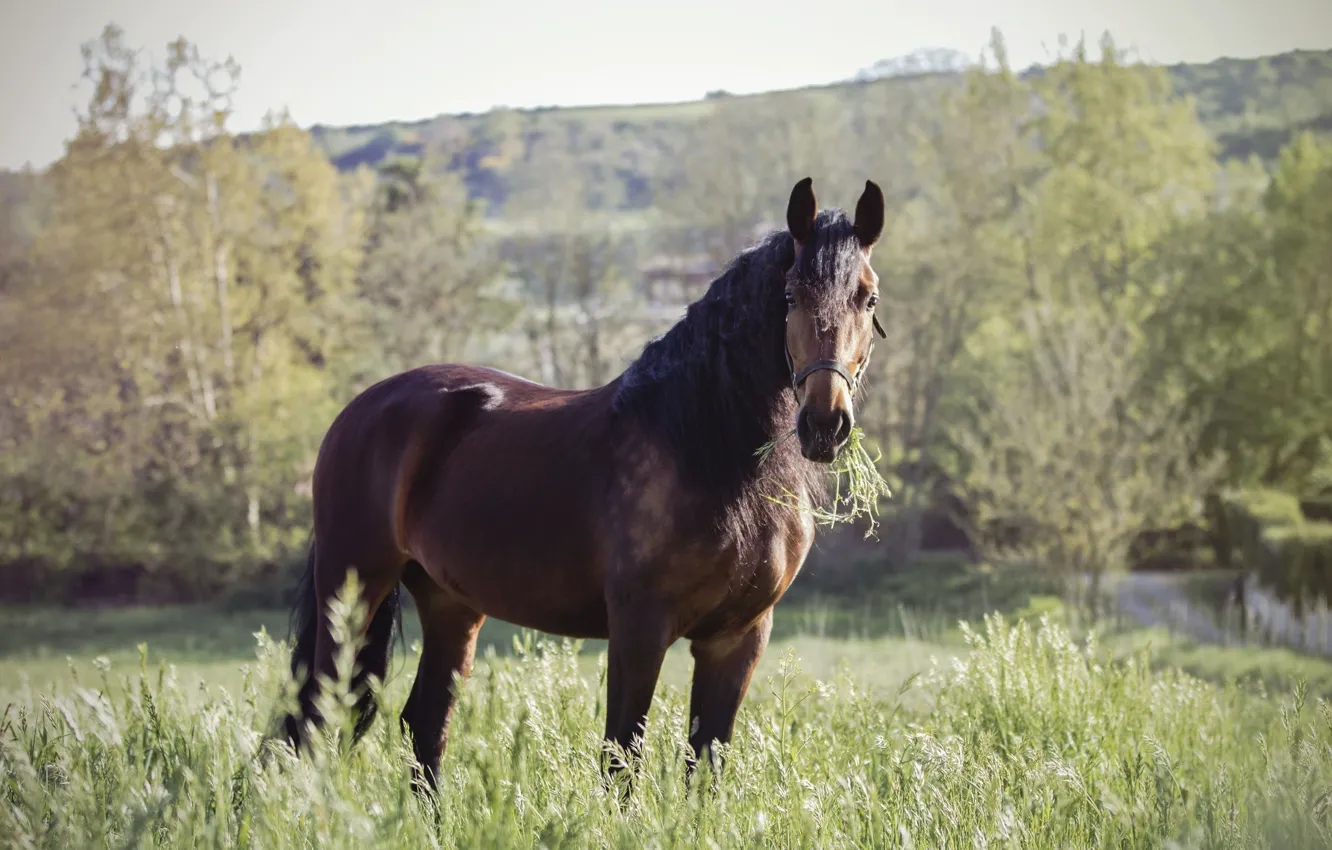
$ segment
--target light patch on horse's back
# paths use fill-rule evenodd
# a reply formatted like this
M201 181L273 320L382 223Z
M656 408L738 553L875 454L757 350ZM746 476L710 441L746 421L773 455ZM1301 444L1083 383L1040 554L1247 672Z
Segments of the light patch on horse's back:
M461 395L472 394L478 397L477 406L483 410L492 410L498 408L503 402L506 396L503 388L497 384L484 381L479 381L446 388L445 392L450 395Z
M472 367L473 371L487 371L505 379L537 387L550 388L546 385L528 378L493 367L483 366Z

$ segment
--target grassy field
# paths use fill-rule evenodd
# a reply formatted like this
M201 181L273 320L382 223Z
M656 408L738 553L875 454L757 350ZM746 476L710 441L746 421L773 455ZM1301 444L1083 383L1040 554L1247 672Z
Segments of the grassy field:
M1074 641L1060 625L992 619L969 630L933 630L930 642L902 637L913 625L900 620L869 638L829 637L857 631L856 618L809 608L779 611L776 637L742 709L729 759L714 793L684 787L682 768L689 659L683 646L673 647L653 711L635 792L624 805L602 787L598 768L604 657L601 644L542 643L501 624L487 624L485 653L459 707L439 798L427 804L411 795L409 759L395 722L380 721L353 751L335 733L313 757L298 761L266 738L281 699L285 650L269 638L286 636L283 613L174 608L95 612L0 610L0 748L6 801L0 808L0 837L12 847L751 847L1332 847L1332 708L1313 697L1258 685L1215 684L1192 677L1171 663L1183 648L1155 635L1117 636L1107 645ZM411 681L415 628L409 613L408 649L398 656L384 694L389 718L395 717ZM1210 660L1198 670L1217 679L1244 678L1216 657L1192 648ZM1299 658L1316 680L1331 665Z
M78 611L50 608L0 608L0 703L10 700L24 687L33 694L62 693L90 676L98 683L97 666L108 666L116 675L141 669L140 644L144 647L146 666L156 669L161 661L173 668L180 682L193 692L200 683L236 691L243 682L242 666L255 660L260 631L276 642L287 638L287 612L278 610L222 611L200 606L166 606L162 607ZM795 606L776 619L772 647L763 660L759 676L776 669L777 657L786 649L795 650L808 674L827 679L845 670L864 687L877 691L893 690L910 675L924 671L935 657L946 662L963 649L955 632L945 636L937 619L918 626L909 616L904 630L901 619L872 611L842 611L820 604ZM416 672L415 644L421 634L414 610L404 611L403 630L390 671L390 683L408 685ZM528 634L502 621L488 620L479 639L478 658L513 656L516 640L525 641ZM690 660L685 642L671 647L663 672L663 681L683 689L688 683ZM576 654L583 675L594 675L605 641L581 641ZM915 639L918 631L928 631L935 641Z

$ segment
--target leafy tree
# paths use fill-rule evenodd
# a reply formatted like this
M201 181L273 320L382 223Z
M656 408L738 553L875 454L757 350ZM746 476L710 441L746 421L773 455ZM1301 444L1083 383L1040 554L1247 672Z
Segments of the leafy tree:
M1092 614L1104 572L1125 566L1129 544L1150 524L1169 520L1202 496L1215 477L1215 461L1200 448L1201 408L1190 409L1178 387L1157 379L1141 325L1169 296L1172 279L1159 273L1158 256L1170 239L1206 216L1214 169L1212 142L1198 122L1191 102L1174 98L1163 70L1126 66L1108 37L1094 62L1082 44L1032 82L1037 107L1028 125L1041 160L1014 185L1018 206L1011 222L1025 303L990 314L968 343L974 380L967 391L982 400L977 411L949 434L962 450L968 488L982 495L976 506L981 523L1008 515L1034 525L1031 556L1068 577L1086 576L1090 583L1086 599Z
M1171 296L1145 326L1157 351L1160 373L1174 378L1196 404L1211 407L1205 443L1229 456L1228 478L1233 485L1279 486L1298 493L1314 485L1309 477L1326 461L1332 394L1328 376L1332 365L1332 291L1326 235L1332 221L1332 146L1305 134L1284 151L1270 184L1260 193L1253 188L1261 182L1250 170L1230 168L1226 178L1239 189L1208 219L1178 233L1160 259L1172 281Z
M1032 126L1048 164L1048 170L1031 194L1023 235L1030 290L1079 290L1092 293L1106 305L1138 312L1139 319L1164 295L1149 264L1160 242L1185 219L1205 215L1215 167L1213 140L1198 120L1191 100L1175 97L1164 69L1124 64L1122 54L1107 35L1096 60L1091 59L1080 41L1069 58L1053 65L1033 83L1040 105Z
M613 325L634 330L639 324L633 314L638 304L628 276L638 245L634 235L617 226L604 212L590 212L592 195L603 192L594 176L581 167L571 145L551 144L533 147L521 172L526 178L514 190L506 208L520 224L506 235L504 249L511 274L519 280L540 309L530 311L524 323L535 373L543 382L567 387L600 385L610 378L627 345L637 348L642 338L625 340Z
M497 331L512 315L493 289L497 262L479 230L478 211L456 176L430 174L422 160L396 161L380 170L376 198L371 215L367 251L359 275L359 289L370 332L364 350L373 353L365 368L376 380L397 371L427 363L459 358L471 337Z
M1069 597L1096 617L1104 575L1126 565L1131 544L1142 531L1196 518L1204 495L1215 482L1220 464L1199 454L1200 420L1179 399L1163 394L1148 397L1141 391L1150 361L1137 352L1130 324L1093 300L1066 306L1046 296L1020 310L1017 327L1001 336L1010 343L987 346L990 366L970 417L952 435L966 456L966 478L975 511L976 539L990 559L1022 559L1063 578Z
M889 335L890 354L875 361L873 379L887 387L865 401L862 416L885 447L900 481L894 504L891 546L896 560L908 560L919 546L922 512L927 508L944 471L948 424L965 379L964 347L984 319L1014 302L1020 278L1014 219L1022 210L1022 195L1039 174L1042 164L1031 149L1024 124L1032 95L1008 66L1003 40L996 34L990 49L998 70L977 66L968 71L961 86L947 93L932 120L917 128L915 163L922 190L900 210L885 246L874 253L887 308L882 310Z
M307 135L285 119L270 119L260 132L243 138L226 132L226 120L239 73L234 63L207 61L184 39L171 43L164 64L146 69L113 26L83 52L93 95L66 154L47 174L51 222L36 244L34 281L17 295L25 327L15 344L24 371L9 401L25 410L21 468L6 470L8 486L18 488L18 513L64 514L64 521L44 524L68 541L65 548L158 559L169 553L259 552L288 541L307 505L295 492L334 403L326 363L338 357L346 335L339 305L350 299L363 236L360 212L344 198L344 184ZM5 534L27 551L43 538Z

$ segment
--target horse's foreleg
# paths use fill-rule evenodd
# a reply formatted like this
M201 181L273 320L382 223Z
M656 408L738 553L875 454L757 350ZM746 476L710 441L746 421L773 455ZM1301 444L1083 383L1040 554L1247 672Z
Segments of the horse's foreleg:
M401 723L411 733L417 766L416 785L435 787L441 758L447 742L448 728L457 696L454 676L467 677L471 673L478 633L486 616L462 605L421 571L410 569L404 580L415 599L422 626L422 654L413 688L401 715Z
M691 691L689 719L689 743L695 757L689 760L689 769L692 774L696 760L706 750L715 769L718 765L711 750L714 742L725 744L730 739L738 709L745 696L754 670L768 642L772 624L772 611L770 608L748 631L691 642L691 653L695 661Z
M641 741L664 656L670 642L669 620L657 611L637 609L611 611L608 656L608 685L605 739L623 748L626 754L635 757L639 756ZM626 766L616 756L608 765L611 775L615 774Z

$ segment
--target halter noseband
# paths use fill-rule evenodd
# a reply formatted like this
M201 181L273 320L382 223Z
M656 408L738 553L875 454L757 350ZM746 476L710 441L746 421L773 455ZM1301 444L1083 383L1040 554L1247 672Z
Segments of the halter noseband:
M787 344L784 338L784 348L787 365L791 376L793 390L797 390L809 376L818 371L826 370L834 372L842 377L847 383L853 395L857 391L859 383L868 365L874 344L871 336L869 347L854 377L840 361L829 359L822 359L811 362L797 373ZM886 333L875 315L873 325L875 332L882 338L886 338Z

